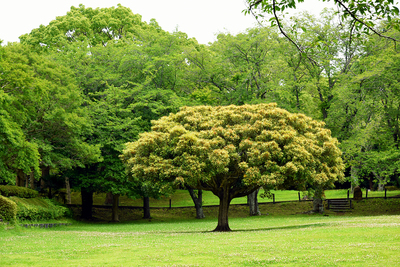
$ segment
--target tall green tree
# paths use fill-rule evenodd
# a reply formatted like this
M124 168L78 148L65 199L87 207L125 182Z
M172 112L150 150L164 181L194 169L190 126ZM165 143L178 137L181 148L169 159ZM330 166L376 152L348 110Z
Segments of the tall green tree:
M358 61L354 64L351 73L341 84L337 93L337 98L332 107L334 111L328 121L334 132L342 141L342 146L352 172L353 183L357 186L362 178L374 177L374 179L381 189L392 177L396 177L398 172L399 138L399 103L398 79L399 53L397 47L392 43L376 38L370 38L364 47L364 52ZM386 34L395 34L392 31ZM394 39L399 36L393 35Z
M294 93L298 92L297 74L304 76L306 74L307 87L308 95L312 96L314 105L318 106L319 112L313 116L325 120L328 118L329 107L334 96L336 87L343 75L347 74L352 66L359 56L362 40L354 36L354 25L334 21L335 12L333 10L325 9L318 18L305 12L299 16L293 17L289 25L293 29L290 35L302 49L303 54L293 52L296 61L291 60L290 64L293 74L295 88Z
M111 192L116 196L127 194L133 197L141 195L145 197L157 196L156 192L147 190L145 186L129 184L122 164L118 157L125 142L136 139L139 133L150 129L150 121L175 111L186 102L186 83L181 71L187 66L182 53L184 47L192 44L185 34L178 32L170 33L163 31L156 21L152 20L148 23L141 21L141 15L133 14L130 9L117 5L119 7L91 9L80 4L79 8L71 7L71 11L47 25L33 31L28 35L21 37L21 41L36 46L38 50L50 53L56 61L65 63L74 73L76 82L86 98L85 106L95 127L93 132L88 137L92 144L101 146L103 161L77 169L73 175L76 179L75 183L81 187L85 202L91 203L91 197L94 191ZM89 219L91 215L91 204L84 208L83 216Z
M10 152L10 156L14 154L20 155L21 168L23 176L41 167L43 173L48 173L50 169L56 170L72 168L90 162L99 161L99 152L98 147L92 146L85 142L85 134L91 131L91 125L82 107L82 97L74 82L72 73L66 68L45 56L32 51L29 46L18 44L11 44L2 48L0 81L2 90L2 121L8 135L14 135L13 144L20 143L15 152ZM10 128L14 128L14 130L6 130Z
M134 181L143 182L158 190L167 191L176 183L183 183L195 188L212 191L220 200L217 231L230 231L228 220L228 211L230 202L234 198L248 195L261 186L280 188L295 186L304 190L311 186L330 187L335 181L344 179L343 173L344 167L337 141L330 136L330 131L324 128L324 123L315 121L301 114L292 114L282 109L277 108L276 104L260 104L256 105L209 107L211 106L183 107L178 113L167 116L153 122L152 131L141 135L138 141L127 144L122 157Z

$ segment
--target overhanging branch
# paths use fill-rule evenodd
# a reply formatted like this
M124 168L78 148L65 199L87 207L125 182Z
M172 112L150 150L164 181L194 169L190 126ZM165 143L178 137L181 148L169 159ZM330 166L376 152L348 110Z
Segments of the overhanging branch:
M385 38L393 41L396 43L398 40L389 36L383 35L370 26L368 25L357 17L355 14L350 11L348 7L344 5L344 3L340 0L335 0L335 2L339 4L353 19L366 27L370 30L375 34L382 38Z

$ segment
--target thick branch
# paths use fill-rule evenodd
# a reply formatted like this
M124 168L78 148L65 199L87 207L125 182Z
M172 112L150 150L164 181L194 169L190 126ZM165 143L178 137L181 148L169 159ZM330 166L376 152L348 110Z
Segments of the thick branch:
M399 40L397 40L391 37L383 35L382 34L378 32L374 29L361 20L344 5L342 1L338 0L335 0L335 2L339 4L354 20L360 23L366 27L374 33L378 35L380 37L388 39L394 41L395 43Z

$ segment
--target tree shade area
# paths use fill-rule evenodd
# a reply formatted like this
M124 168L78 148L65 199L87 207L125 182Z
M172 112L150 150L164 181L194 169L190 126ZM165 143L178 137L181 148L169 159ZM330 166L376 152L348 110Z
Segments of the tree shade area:
M131 172L133 183L145 183L160 190L172 190L174 184L186 184L193 188L211 191L220 199L220 204L217 231L229 231L228 218L228 207L233 198L247 196L259 188L278 187L276 188L295 187L303 191L311 187L332 187L334 182L343 180L344 165L341 158L341 152L337 146L338 141L330 136L330 131L324 128L324 123L316 121L302 114L292 114L271 104L215 107L208 106L184 107L179 112L154 121L151 132L141 134L138 141L127 144L122 157Z
M201 190L212 190L218 197L219 193L211 182L216 177L236 191L226 195L225 210L233 197L250 193L261 186L267 188L285 188L296 186L302 190L312 189L316 197L323 198L323 191L337 181L348 181L347 185L381 190L386 185L399 187L400 100L399 95L399 25L398 10L390 0L360 4L347 1L335 1L341 8L339 13L326 9L317 17L304 12L282 21L275 12L295 7L299 1L248 1L251 12L258 16L272 14L274 23L249 29L236 35L221 32L214 43L202 45L182 32L167 32L154 20L143 22L140 15L123 6L100 8L72 7L68 13L20 37L21 42L0 46L0 183L29 187L40 191L50 198L63 187L82 190L83 218L90 219L93 192L106 192L116 208L120 194L146 200L172 193L177 185L189 190L201 218ZM136 165L155 163L139 171L130 169L129 176L120 158L126 143L143 145L144 138L166 144L163 151L148 146L149 163L137 161ZM156 176L165 161L169 164L169 173ZM112 220L119 221L116 210ZM227 222L219 230L229 229ZM125 162L132 165L126 153ZM322 157L323 150L331 156ZM345 167L345 178L341 175Z

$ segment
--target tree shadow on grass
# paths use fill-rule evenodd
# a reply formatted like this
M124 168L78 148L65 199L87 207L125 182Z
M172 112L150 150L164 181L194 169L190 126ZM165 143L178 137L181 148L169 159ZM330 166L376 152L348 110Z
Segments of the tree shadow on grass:
M329 223L315 223L311 224L293 225L286 226L276 227L257 228L251 229L235 229L230 231L224 232L214 232L213 230L209 231L187 231L167 232L170 233L177 233L175 234L182 233L225 233L246 232L253 232L264 231L281 230L302 229L314 227L322 227L332 225Z
M230 231L233 232L242 232L261 231L282 230L299 229L301 229L313 227L322 227L330 225L330 223L315 223L311 224L293 225L277 227L275 227L260 228L254 229L237 229Z

